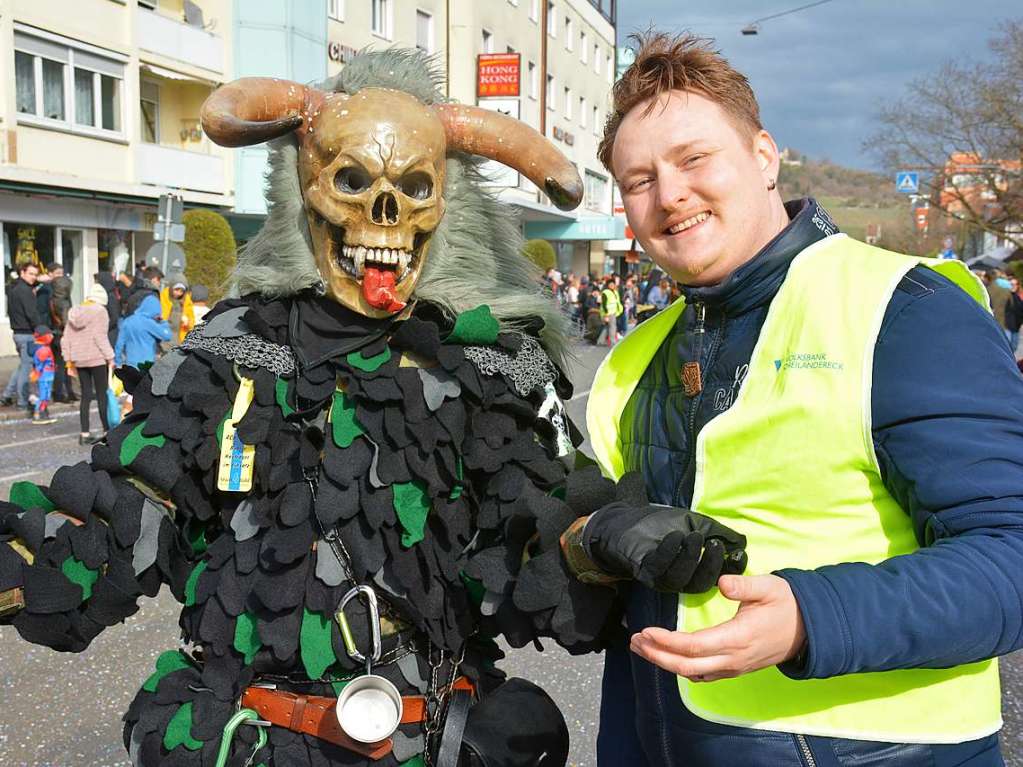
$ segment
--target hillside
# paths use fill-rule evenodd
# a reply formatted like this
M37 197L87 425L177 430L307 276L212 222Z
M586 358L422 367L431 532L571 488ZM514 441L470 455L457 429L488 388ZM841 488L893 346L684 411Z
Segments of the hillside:
M908 197L895 191L893 180L880 174L843 167L826 160L803 159L802 165L782 164L779 186L784 200L813 195L832 216L842 231L857 239L864 239L868 224L880 224L883 235L895 229L903 229L912 224Z

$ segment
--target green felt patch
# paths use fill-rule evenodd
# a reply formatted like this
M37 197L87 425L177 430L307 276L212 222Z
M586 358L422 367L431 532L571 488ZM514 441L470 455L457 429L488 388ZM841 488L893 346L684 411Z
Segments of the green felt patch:
M9 496L9 501L25 510L38 507L47 512L55 510L55 506L43 493L40 487L33 483L26 481L19 481L12 484Z
M256 654L262 646L259 637L256 617L247 611L237 616L233 644L234 649L243 655L245 664L251 664Z
M206 552L208 545L206 539L206 525L196 519L191 519L186 526L185 533L193 554L198 556Z
M482 582L465 574L464 572L460 572L459 576L465 587L471 602L478 608L482 603L485 595L485 588Z
M88 568L79 560L72 556L63 561L61 570L65 577L72 582L78 584L82 590L82 600L83 602L91 597L93 586L99 578L99 571Z
M425 491L418 482L400 483L392 485L393 505L399 520L404 530L401 541L403 546L410 547L423 540L427 516L430 509L430 505Z
M222 447L224 429L228 420L230 420L233 411L229 409L224 416L218 425L216 432L218 447Z
M163 744L166 751L172 751L176 746L183 745L186 749L194 751L201 749L204 743L191 737L192 711L192 702L187 702L180 707L168 724L165 732Z
M486 345L496 343L500 327L498 322L491 313L489 306L484 304L458 315L453 329L449 336L445 339L445 343L480 344Z
M301 658L307 674L310 679L317 679L321 677L329 666L335 662L332 640L332 632L331 619L321 614L304 609L300 637L300 650Z
M346 358L348 364L355 368L368 372L374 372L391 359L391 350L386 346L383 351L378 354L368 358L364 357L361 353L357 351L348 354Z
M145 437L141 434L147 421L141 421L128 435L121 444L119 459L122 466L127 467L132 463L144 447L150 446L161 447L165 444L166 440L165 436L161 434L153 437Z
M463 491L463 466L461 456L456 456L456 484L452 489L447 499L453 501L460 497Z
M288 403L288 381L283 378L277 378L275 382L275 392L276 402L280 408L285 418L297 411Z
M422 755L416 755L406 761L401 763L400 767L426 767L426 764L424 760Z
M183 654L178 651L166 651L159 656L155 664L156 670L144 683L143 689L148 692L155 692L159 682L162 678L175 671L191 667L191 665Z
M330 415L332 435L334 443L341 448L346 448L350 447L355 438L364 433L357 421L355 408L344 392L335 390L333 397Z
M335 681L330 683L332 688L335 695L339 696L344 689L350 682L352 680L344 680L342 681Z
M206 568L208 563L205 560L198 563L194 568L188 578L185 585L185 606L193 606L196 602L196 593L198 581L201 574Z

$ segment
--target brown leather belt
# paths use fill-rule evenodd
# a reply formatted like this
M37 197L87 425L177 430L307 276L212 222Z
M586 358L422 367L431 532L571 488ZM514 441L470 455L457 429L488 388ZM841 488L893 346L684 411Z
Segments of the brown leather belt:
M393 743L390 738L371 744L362 743L353 739L342 730L335 714L336 698L320 696L309 696L256 686L246 688L241 700L241 706L256 711L263 720L299 733L311 735L377 761L391 752ZM402 710L401 724L423 723L426 717L426 697L421 695L402 696ZM459 677L452 685L452 689L475 691L472 682L465 677Z

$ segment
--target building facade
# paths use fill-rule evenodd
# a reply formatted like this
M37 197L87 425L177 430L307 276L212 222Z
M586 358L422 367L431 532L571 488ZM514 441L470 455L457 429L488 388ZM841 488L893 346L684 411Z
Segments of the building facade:
M417 47L433 55L449 99L510 113L548 136L576 165L585 185L585 201L578 211L560 212L526 179L496 164L490 169L494 191L518 210L525 235L554 241L561 270L603 271L606 243L624 237L623 217L614 215L611 180L595 156L615 75L615 0L74 0L0 0L0 246L7 285L21 259L61 263L75 281L75 302L83 299L96 272L129 269L153 246L158 197L168 191L182 195L186 208L204 206L224 213L242 241L257 229L266 213L262 191L267 151L261 146L226 151L210 142L199 127L200 104L219 84L242 76L272 76L313 83L338 72L362 48ZM0 355L13 352L4 296L0 295Z
M82 300L96 272L129 267L152 246L157 200L165 191L179 191L187 205L229 209L234 205L233 167L226 152L212 144L199 128L199 108L207 95L230 75L231 0L0 0L0 216L2 257L8 284L18 261L29 257L44 265L56 261L73 277L75 302ZM12 353L4 295L0 297L0 353Z

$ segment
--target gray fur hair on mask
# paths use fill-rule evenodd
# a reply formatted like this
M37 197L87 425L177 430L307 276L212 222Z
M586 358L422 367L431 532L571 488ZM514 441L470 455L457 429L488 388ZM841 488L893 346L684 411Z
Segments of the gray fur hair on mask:
M540 339L551 357L562 366L570 354L570 324L553 299L542 291L539 271L522 253L523 240L518 215L482 185L481 159L454 152L447 158L444 194L446 212L432 238L424 270L413 294L420 300L437 304L454 316L486 303L504 330L515 330L537 316L545 323ZM268 171L266 177L267 218L259 232L241 249L232 281L232 294L260 293L271 298L292 295L321 283L315 261L298 172L298 143L293 134L268 142ZM337 76L316 86L324 90L354 94L364 87L391 88L409 93L426 104L443 103L442 80L432 58L415 50L360 51Z

